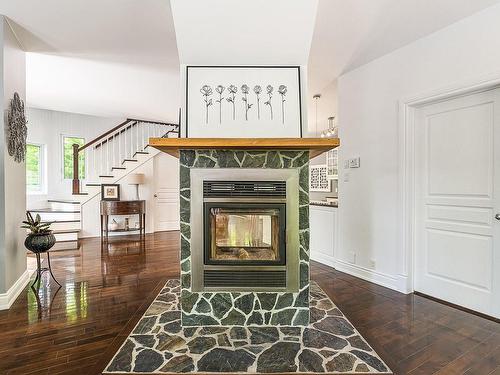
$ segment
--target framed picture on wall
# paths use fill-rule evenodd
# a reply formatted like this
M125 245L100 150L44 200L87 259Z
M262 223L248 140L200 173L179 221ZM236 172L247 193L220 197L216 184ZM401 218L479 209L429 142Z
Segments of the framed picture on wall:
M331 181L328 177L327 172L328 174L328 167L325 163L324 165L309 165L309 185L310 191L319 192L331 192Z
M102 184L101 187L101 198L102 200L115 201L120 200L120 185L118 184Z
M300 66L186 66L186 137L212 138L217 137L225 138L278 137L302 137L302 127Z

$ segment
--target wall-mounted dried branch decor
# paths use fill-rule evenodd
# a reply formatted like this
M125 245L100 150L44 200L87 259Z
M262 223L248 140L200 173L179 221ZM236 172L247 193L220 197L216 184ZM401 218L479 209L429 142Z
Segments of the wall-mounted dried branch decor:
M8 127L7 131L8 141L8 151L10 156L13 156L15 161L19 163L24 162L26 151L27 127L27 121L25 115L25 110L23 101L20 98L18 93L16 92L13 99L11 100L8 115Z

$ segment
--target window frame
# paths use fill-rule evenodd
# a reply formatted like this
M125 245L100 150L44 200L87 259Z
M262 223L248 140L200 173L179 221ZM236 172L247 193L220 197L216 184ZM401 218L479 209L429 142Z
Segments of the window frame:
M47 195L47 170L46 163L47 159L46 154L46 145L42 143L32 142L27 141L27 145L39 147L39 165L40 173L39 171L40 181L40 190L29 190L27 180L26 181L26 195ZM26 171L27 173L27 166L25 166Z
M73 180L73 176L72 175L69 179L65 177L65 160L64 155L65 157L64 150L65 142L65 138L75 138L82 139L84 145L86 142L85 137L79 135L67 134L61 134L61 138L60 141L61 145L60 149L61 155L60 153L61 169L61 179L62 181L66 181ZM87 173L87 168L88 164L87 161L86 153L84 153L84 161L85 165L83 177L79 178L82 179L86 179Z

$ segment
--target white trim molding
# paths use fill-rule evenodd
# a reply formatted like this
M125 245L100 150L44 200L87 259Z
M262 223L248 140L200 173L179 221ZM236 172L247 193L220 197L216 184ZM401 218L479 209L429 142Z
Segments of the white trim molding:
M310 259L319 263L335 268L336 264L335 258L318 252L311 252L310 255Z
M416 110L420 107L428 104L475 93L486 91L500 86L500 71L491 74L470 79L424 93L403 98L399 102L398 128L399 132L399 170L400 184L399 197L400 201L399 218L400 225L399 232L399 241L401 250L397 261L401 268L396 276L405 282L404 289L409 293L414 292L415 238L415 138L414 133Z
M407 289L407 282L406 277L400 275L396 276L391 275L378 271L374 270L358 265L336 259L334 268L339 271L344 272L348 274L393 290L406 294L412 292Z
M9 289L6 293L0 294L0 310L5 310L10 308L13 303L29 282L30 281L31 273L29 270L25 270L21 276L17 280Z

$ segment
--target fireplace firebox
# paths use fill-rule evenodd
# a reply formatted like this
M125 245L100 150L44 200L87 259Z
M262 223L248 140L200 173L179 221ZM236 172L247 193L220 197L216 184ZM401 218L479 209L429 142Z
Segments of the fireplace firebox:
M204 180L203 185L203 216L204 238L203 245L204 287L222 287L230 285L234 287L286 287L286 181L217 181Z
M274 202L263 203L243 202L238 202L238 198L230 199L219 202L212 201L204 203L204 264L209 265L286 265L286 249L285 245L286 229L286 204Z

